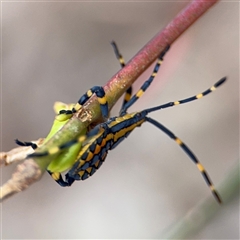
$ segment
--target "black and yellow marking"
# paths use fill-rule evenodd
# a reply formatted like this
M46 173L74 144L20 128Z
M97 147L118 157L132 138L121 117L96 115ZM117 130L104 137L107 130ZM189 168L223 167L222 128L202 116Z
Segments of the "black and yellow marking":
M211 87L205 91L203 92L188 98L177 101L171 102L155 107L144 110L145 111L149 112L148 113L162 109L163 109L174 106L190 102L201 98L212 92L218 87L222 85L226 80L226 77L223 77Z
M82 142L82 147L74 164L67 174L66 173L65 182L62 178L60 173L50 173L54 180L62 186L70 186L76 180L84 180L93 175L100 167L106 158L108 151L113 149L127 137L136 127L140 127L142 123L146 122L150 123L162 131L176 142L181 148L196 165L217 201L221 204L221 199L207 173L205 169L191 150L181 139L176 136L167 128L157 121L147 116L150 113L162 109L190 102L201 98L212 92L226 81L226 77L221 79L210 88L203 92L192 97L177 101L164 104L138 112L128 114L127 110L136 100L140 98L152 82L158 71L163 59L163 57L169 47L167 47L161 54L151 76L142 86L137 92L123 107L120 112L120 116L116 117L110 118L105 122L98 125L84 136L79 137L60 146L50 149L44 153L33 153L27 157L40 157L55 154L59 151L63 150L77 143ZM98 94L94 86L79 100L78 104L82 105L85 100L92 96L95 92L99 100L100 105L108 104L105 98L105 93L99 91ZM115 53L120 55L115 45Z
M105 119L107 119L109 114L108 108L108 104L107 99L105 95L105 91L104 91L103 87L99 86L94 86L85 93L78 101L75 105L72 110L61 110L60 109L58 118L60 118L62 114L63 115L70 115L80 110L85 103L91 98L93 94L96 94L97 98L98 101L101 109L102 115Z
M20 146L24 146L25 147L29 146L33 148L31 149L35 149L33 150L37 149L38 146L36 146L38 145L32 142L27 142L21 141L17 139L15 139L15 143L19 145Z
M119 51L117 46L115 42L113 40L111 43L112 45L116 56L119 61L122 68L125 67L125 62L123 58L123 57ZM126 103L131 99L132 93L132 86L130 86L127 90L125 94L122 106L123 109L123 105L124 107Z
M159 55L158 60L154 68L153 72L147 81L144 82L144 83L138 91L122 108L120 112L120 115L124 115L127 111L127 109L135 103L144 93L150 85L154 79L158 72L163 61L163 58L167 51L169 50L170 46L167 46L161 54Z
M201 164L197 158L187 145L180 139L174 135L171 131L161 124L152 118L146 117L146 121L150 122L151 123L158 128L168 135L171 138L181 147L190 158L197 166L198 169L201 173L206 182L215 198L220 203L222 202L220 197L219 195L215 189L211 180L202 164Z

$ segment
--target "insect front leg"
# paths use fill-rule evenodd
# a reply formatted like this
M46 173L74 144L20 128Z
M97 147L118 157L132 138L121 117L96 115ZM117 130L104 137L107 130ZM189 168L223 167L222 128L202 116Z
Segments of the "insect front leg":
M90 89L80 98L78 102L73 108L71 111L71 113L74 113L81 109L84 104L91 98L93 94L96 94L98 102L99 102L100 108L102 113L102 117L103 115L104 119L107 119L109 114L107 98L106 99L104 88L100 86L95 86ZM65 113L63 110L61 113Z
M28 147L29 146L33 148L33 150L37 149L38 148L37 144L36 144L32 142L26 142L20 141L17 139L16 138L15 143L20 146L24 146Z

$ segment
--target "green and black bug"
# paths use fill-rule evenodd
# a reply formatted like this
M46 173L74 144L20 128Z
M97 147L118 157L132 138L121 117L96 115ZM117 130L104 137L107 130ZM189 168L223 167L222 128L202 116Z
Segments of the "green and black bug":
M119 116L109 118L104 122L99 124L90 131L88 133L82 134L76 139L74 139L62 145L52 148L45 152L36 152L28 156L28 158L34 158L53 155L59 152L73 147L74 146L80 146L70 159L68 165L69 170L66 175L64 181L61 175L62 169L60 171L56 171L57 168L48 168L47 170L57 183L63 186L71 186L75 180L84 180L93 175L100 167L106 158L108 151L113 149L128 136L136 127L140 127L144 122L148 122L161 130L176 142L196 165L203 176L212 193L218 202L221 203L221 199L207 173L205 169L194 154L186 144L168 129L160 123L152 118L148 117L149 113L193 101L201 98L212 92L226 81L226 77L222 78L210 88L201 93L185 99L164 104L151 108L146 109L139 112L127 113L127 110L140 98L150 85L154 79L161 65L163 58L169 47L168 45L160 55L152 73L148 80L140 88L135 95L131 96L132 92L132 86L128 89L125 95L124 101L120 111ZM78 111L85 102L95 93L97 96L104 119L108 116L108 108L107 99L104 91L102 87L92 87L87 93L83 95L75 106L71 109L62 109L57 116L59 119L64 118L69 119L74 112ZM113 41L112 44L116 55L119 60L122 67L126 65L116 45ZM59 163L55 160L55 164Z

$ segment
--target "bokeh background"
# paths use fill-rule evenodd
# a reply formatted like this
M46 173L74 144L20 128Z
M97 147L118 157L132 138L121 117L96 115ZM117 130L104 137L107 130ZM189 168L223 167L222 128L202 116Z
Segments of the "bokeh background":
M15 147L14 139L31 140L46 136L55 117L52 108L54 101L76 102L85 91L95 85L104 85L120 68L109 41L115 39L126 61L133 56L182 9L191 1L176 1L174 2L2 2L2 47L1 116L1 148L5 151ZM180 219L200 201L211 194L204 181L195 166L175 143L148 123L137 129L120 145L113 151L109 152L106 162L94 176L83 182L77 182L70 188L60 188L47 174L38 182L24 192L18 194L4 202L1 209L2 235L4 239L31 239L108 238L160 238L162 233L174 222ZM228 76L228 82L217 91L205 98L193 103L154 113L150 115L165 125L188 144L205 166L217 187L232 168L237 165L239 149L239 2L225 2L217 3L173 44L155 81L143 97L132 107L130 111L140 110L170 101L184 98L198 93L208 88L223 76ZM197 239L239 239L239 198L230 203L222 206L217 216L194 237ZM2 184L8 179L16 166L10 166L2 169ZM138 79L133 90L138 89L151 73L152 67ZM121 104L121 100L112 111L111 116L117 115Z

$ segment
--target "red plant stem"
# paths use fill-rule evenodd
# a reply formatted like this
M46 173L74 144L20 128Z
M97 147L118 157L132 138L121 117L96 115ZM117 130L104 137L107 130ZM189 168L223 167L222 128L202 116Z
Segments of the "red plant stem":
M109 80L105 87L105 90L109 99L111 106L115 104L115 103L119 98L126 90L157 58L159 54L163 51L166 46L171 44L186 30L202 15L213 5L219 0L194 0L183 10L161 31L140 50L127 64L127 65Z
M161 52L167 45L172 43L176 39L189 27L204 13L214 4L219 0L194 0L181 12L159 33L148 43L129 61L125 67L112 77L104 87L110 110L116 102L132 84L156 59ZM97 99L93 96L84 106L83 111L75 113L68 123L45 144L43 146L36 150L36 152L40 152L52 146L60 145L72 139L75 139L82 130L87 128L89 124L94 122L95 124L101 120L101 111Z
M141 49L127 64L127 65L111 78L104 87L110 110L116 102L141 74L152 64L167 45L172 43L203 14L213 5L219 0L194 0L181 12L160 32ZM35 151L44 151L45 147L49 148L52 145L60 145L72 139L76 138L81 131L86 128L89 124L94 122L95 124L101 120L101 111L97 99L93 96L84 106L84 111L77 112L66 125L49 140L46 146L43 146ZM85 113L86 117L83 119L82 113Z
M106 95L108 100L109 108L112 108L115 103L128 88L153 62L168 44L171 44L204 13L219 0L193 0L183 11L159 33L136 54L128 63L128 64L109 80L105 87ZM77 137L81 131L87 127L90 121L95 123L101 115L99 105L96 98L92 97L85 105L85 108L83 112L86 116L86 121L79 121L79 119L83 119L82 113L76 113L68 123L47 142L47 144L43 145L35 151L43 151L53 146L58 146L71 140ZM33 182L38 180L42 174L42 169L48 163L42 160L37 164L33 163L35 167L23 166L25 162L20 166L15 175L21 177L19 178L14 177L5 184L0 190L0 201L11 195L28 187ZM31 162L29 159L27 163ZM88 117L89 114L90 120Z

